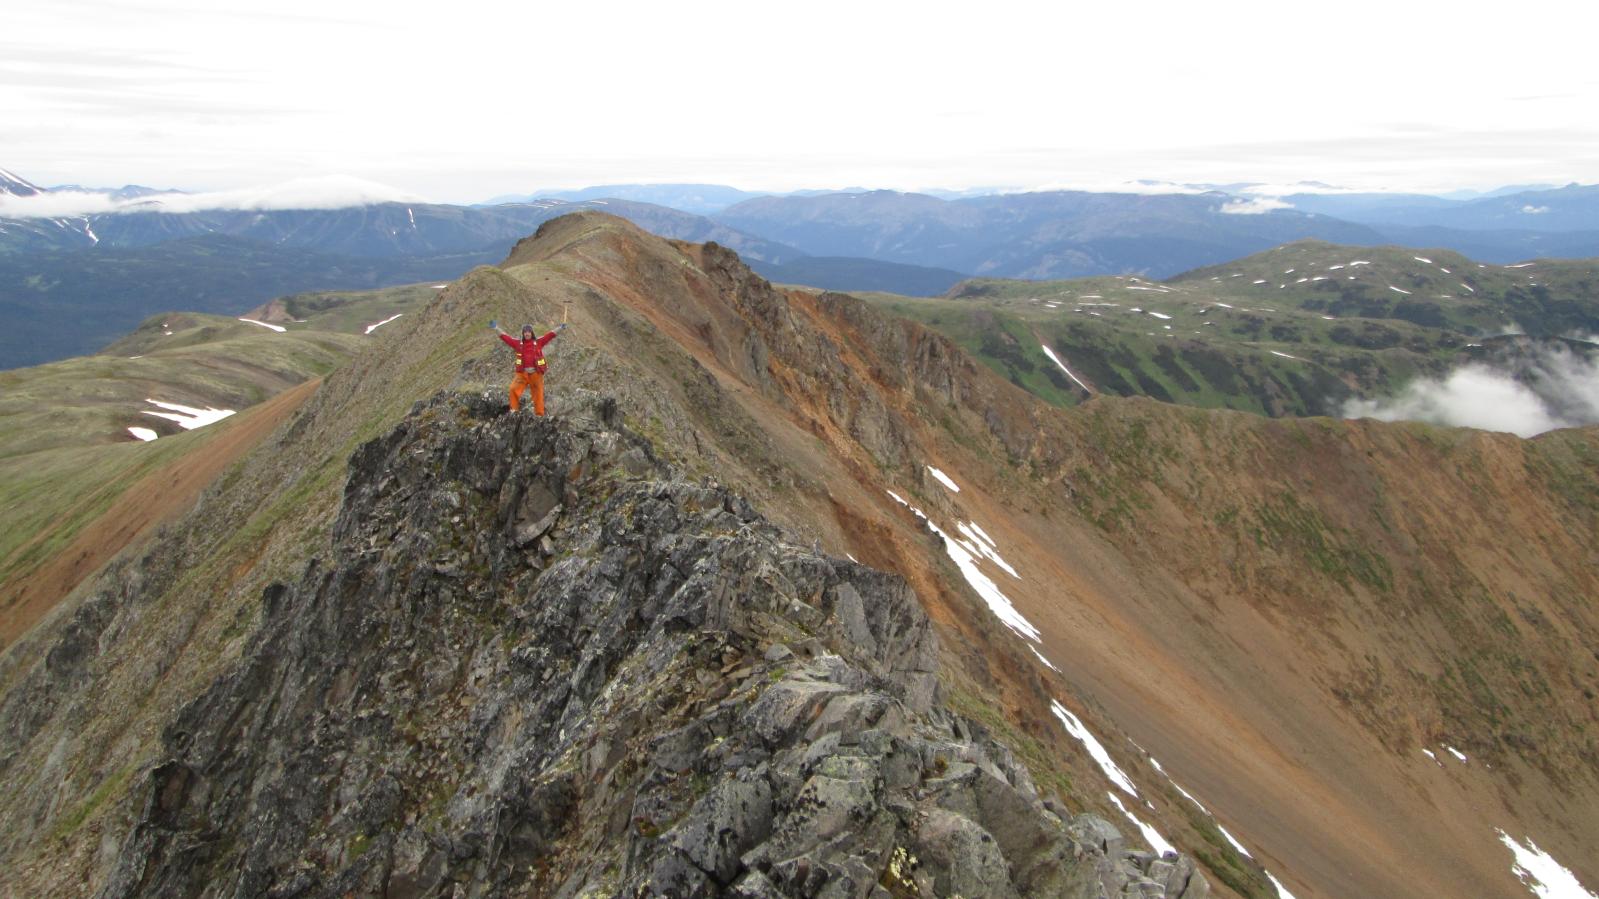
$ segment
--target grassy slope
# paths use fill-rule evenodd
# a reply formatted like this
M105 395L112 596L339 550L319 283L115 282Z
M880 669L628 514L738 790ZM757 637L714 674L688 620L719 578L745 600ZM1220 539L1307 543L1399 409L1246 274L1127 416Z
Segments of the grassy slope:
M1511 327L1546 336L1599 330L1599 263L1583 260L1539 262L1527 267L1480 266L1448 251L1340 247L1318 242L1302 242L1162 282L1112 276L1054 283L972 279L953 290L954 299L928 300L866 294L873 303L938 329L1012 382L1059 406L1087 397L1039 348L1047 343L1079 379L1103 394L1136 395L1209 408L1229 408L1277 416L1335 414L1345 398L1389 394L1414 376L1445 372L1472 342Z
M449 282L435 282L361 291L325 291L301 293L278 298L247 313L247 317L277 324L290 332L309 329L364 334L367 328L389 319L396 314L411 314L427 305Z
M148 399L200 408L247 409L306 379L323 376L371 341L367 338L321 330L279 333L229 318L198 314L171 313L151 318L104 353L0 373L0 485L0 585L14 583L42 567L139 480L204 448L234 424L230 419L189 433L171 421L145 413L159 410ZM134 439L128 427L149 428L161 436L149 443Z
M7 424L0 436L0 585L37 569L115 501L129 485L209 443L218 426L187 433L176 423L146 413L162 410L145 402L150 399L200 408L246 409L310 378L320 377L373 343L365 328L399 313L415 312L438 295L432 283L362 291L334 291L300 294L274 300L249 315L256 319L283 323L281 333L229 317L184 312L158 313L98 354L0 373L0 420ZM153 443L138 442L127 429L131 426L154 430L161 436Z
M485 325L488 317L547 319L557 306L541 305L498 270L478 270L424 310L375 333L368 344L375 352L360 353L333 372L285 431L228 467L193 512L167 530L147 556L146 607L157 612L125 622L129 630L95 662L105 689L63 699L75 703L76 749L63 772L69 790L86 799L48 812L52 823L35 837L51 836L63 843L34 842L24 858L51 859L13 867L11 881L55 882L62 896L80 891L79 874L62 877L55 865L91 865L92 847L74 838L100 830L103 815L127 813L119 806L129 773L150 762L169 709L191 697L214 676L250 631L263 586L275 579L293 578L324 541L342 489L345 461L358 444L393 427L418 397L449 387L489 386L462 372L462 361L496 352ZM0 674L0 692L17 688L19 678L47 647L53 631L45 626L8 648ZM42 759L18 763L24 780L46 775ZM100 583L116 590L121 568L114 564ZM6 821L47 811L0 809ZM179 441L125 448L157 453ZM501 365L484 368L484 377L501 374ZM105 784L123 784L108 796Z

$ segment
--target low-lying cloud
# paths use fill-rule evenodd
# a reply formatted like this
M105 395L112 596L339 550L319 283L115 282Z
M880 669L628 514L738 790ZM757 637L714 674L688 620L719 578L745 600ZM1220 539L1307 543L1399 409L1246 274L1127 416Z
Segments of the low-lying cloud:
M297 179L274 185L195 193L173 193L134 198L118 199L106 193L83 191L51 191L29 196L0 195L0 218L67 218L92 215L157 212L174 214L223 210L293 210L346 208L389 202L426 202L421 198L387 185L348 176L328 176Z
M1294 208L1292 204L1282 200L1266 197L1257 197L1252 199L1236 199L1223 205L1218 211L1224 214L1243 215L1265 214L1277 210Z
M1198 185L1149 180L1129 181L1073 180L1045 182L1001 192L1006 194L1064 191L1077 191L1099 193L1150 195L1196 195L1212 192L1214 188Z
M1443 379L1422 379L1411 383L1398 397L1370 400L1354 399L1345 403L1342 413L1345 418L1373 418L1385 421L1411 420L1505 432L1528 437L1555 429L1599 423L1599 359L1584 358L1561 347L1543 352L1521 378L1480 363L1466 364Z

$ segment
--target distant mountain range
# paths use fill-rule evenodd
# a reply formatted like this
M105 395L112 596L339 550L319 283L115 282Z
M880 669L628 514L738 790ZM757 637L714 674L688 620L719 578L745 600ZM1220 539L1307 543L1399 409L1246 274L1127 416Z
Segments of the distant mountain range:
M942 266L976 275L1035 279L1131 273L1163 278L1194 267L1219 263L1295 240L1311 238L1364 246L1392 244L1453 249L1488 262L1508 263L1533 258L1599 256L1599 186L1570 186L1558 189L1521 192L1466 201L1418 195L1303 193L1272 197L1227 192L1146 194L1067 191L997 195L945 200L930 195L879 191L803 197L768 197L745 201L714 216L719 222L817 255L866 257L905 264Z
M0 203L0 296L12 304L1 317L8 328L0 369L94 350L108 336L125 332L169 295L182 296L184 309L240 313L263 299L264 283L286 290L374 287L425 279L448 279L503 253L550 218L585 208L611 212L663 237L728 246L772 280L832 289L933 296L966 276L1042 279L1124 274L1163 278L1307 238L1366 246L1388 244L1453 249L1484 261L1506 263L1530 258L1599 256L1599 186L1519 190L1464 199L1413 194L1355 194L1307 182L1301 192L1244 184L1197 192L1201 187L1145 182L1121 192L1055 191L1026 193L851 191L797 191L777 197L714 184L606 185L538 198L476 206L391 202L332 209L216 209L169 212L161 190L139 186L93 191L71 186L47 189L0 168L0 195L29 199ZM118 204L118 211L51 217L5 217L8 212L55 191L101 193ZM276 274L263 280L260 260L272 259ZM94 315L96 327L81 327L84 315Z
M877 191L864 193L749 200L725 211L716 219L739 229L791 245L813 255L860 256L911 265L944 267L976 275L1028 278L1080 277L1095 274L1130 272L1162 277L1307 237L1354 244L1381 243L1381 235L1366 227L1323 216L1290 211L1255 214L1250 201L1219 193L1192 195L1103 194L1069 191L988 196L947 201L928 195Z
M1570 185L1560 188L1522 191L1464 201L1414 194L1298 194L1282 198L1297 208L1376 226L1430 227L1474 231L1567 232L1599 232L1599 185Z
M220 210L188 213L130 212L57 219L0 219L0 319L6 326L0 340L0 370L93 352L156 312L177 309L235 315L276 296L304 290L370 288L434 279L447 280L503 257L514 243L551 218L579 209L606 209L658 234L676 239L719 242L752 261L789 262L805 254L686 212L628 201L546 202L475 207L391 203L335 210Z
M768 195L763 192L752 192L722 185L702 184L619 184L594 186L579 189L537 191L526 194L509 194L493 197L483 205L491 206L509 203L528 203L545 199L557 199L571 202L618 199L658 205L702 215L712 214L742 201Z
M662 236L695 241L714 240L752 259L782 262L805 254L741 232L706 218L670 208L622 200L542 201L481 207L430 204L385 203L336 209L288 210L224 209L179 213L133 210L64 218L0 219L0 252L147 247L173 240L210 235L224 235L278 247L313 249L320 253L382 258L408 257L505 249L552 217L587 208L602 209L625 217Z

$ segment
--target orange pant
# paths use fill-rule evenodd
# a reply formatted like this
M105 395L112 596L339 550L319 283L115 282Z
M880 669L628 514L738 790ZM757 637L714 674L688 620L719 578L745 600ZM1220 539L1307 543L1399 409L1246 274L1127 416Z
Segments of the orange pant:
M544 382L542 373L535 372L515 372L509 390L509 399L511 411L517 411L520 406L520 396L524 390L530 390L536 415L541 416L545 415L544 392Z

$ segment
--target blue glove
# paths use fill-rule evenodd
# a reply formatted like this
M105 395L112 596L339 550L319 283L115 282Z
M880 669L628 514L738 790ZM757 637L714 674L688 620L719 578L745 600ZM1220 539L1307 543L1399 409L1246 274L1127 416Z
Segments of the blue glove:
M490 320L489 325L490 329L498 329L498 324L497 320Z
M557 325L554 329L554 331L559 332L564 331L568 327L567 323L562 323Z

